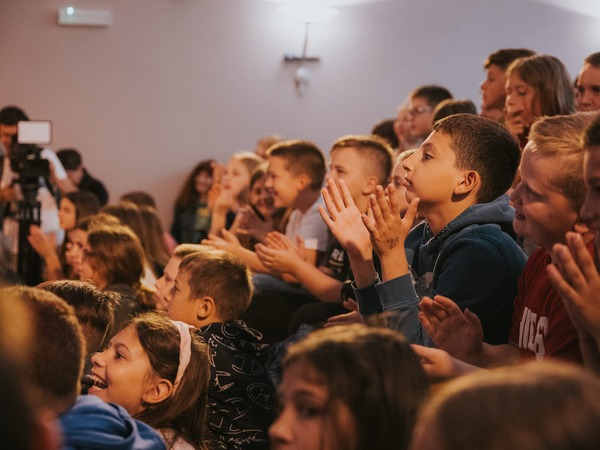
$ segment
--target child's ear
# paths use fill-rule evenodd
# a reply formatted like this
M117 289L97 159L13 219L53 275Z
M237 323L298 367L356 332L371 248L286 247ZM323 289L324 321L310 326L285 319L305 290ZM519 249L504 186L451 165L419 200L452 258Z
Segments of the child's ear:
M197 319L201 322L207 319L216 314L216 307L215 302L213 298L208 296L206 296L195 300L198 302L197 311Z
M304 191L311 183L311 179L305 174L300 174L295 178L297 187L299 192Z
M379 183L378 177L374 176L370 176L365 179L363 186L362 193L364 196L368 196L374 193L376 187ZM387 186L389 183L389 179L388 182L383 186Z
M142 394L142 402L149 404L155 404L159 403L168 398L172 395L173 391L173 385L170 381L165 378L161 378L157 375L155 375L155 379L153 379L151 384L149 388Z
M468 170L464 171L459 183L455 189L454 193L458 195L463 195L471 193L475 189L480 186L480 176L478 172L474 170Z

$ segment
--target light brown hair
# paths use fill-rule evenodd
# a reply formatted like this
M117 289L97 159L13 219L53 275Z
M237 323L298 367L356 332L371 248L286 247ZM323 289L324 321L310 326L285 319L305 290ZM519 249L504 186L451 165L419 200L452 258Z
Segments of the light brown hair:
M510 450L584 449L591 450L600 448L600 379L581 368L564 363L534 362L488 371L479 371L459 378L443 387L425 408L419 421L417 434L435 432L442 450L483 449Z
M29 309L31 313L31 324L37 338L33 340L31 358L34 387L41 400L41 404L49 408L55 413L60 414L68 409L73 405L80 390L80 378L82 374L85 354L85 342L74 309L63 300L52 293L38 288L20 286L0 289L1 296L10 296L23 302Z
M362 166L368 170L369 174L377 177L379 184L383 185L387 184L393 167L394 157L393 151L389 144L381 137L373 135L346 135L336 140L331 149L330 154L332 155L340 149L346 148L350 148L354 149L363 162Z
M252 285L250 269L237 257L228 252L220 250L211 250L213 251L197 252L184 257L179 267L179 273L187 273L191 298L201 298L205 296L211 297L215 302L219 317L225 322L238 319L243 312L248 308L252 294Z
M278 143L269 148L268 157L279 157L285 161L285 169L291 173L295 177L302 175L308 176L311 181L310 187L313 191L321 189L326 171L325 160L322 153L318 147L311 142L300 140L286 140Z
M533 124L529 134L529 141L536 145L531 151L545 159L553 159L556 168L549 174L552 178L552 187L567 198L574 211L579 212L585 197L585 186L583 176L583 164L584 148L582 140L582 136L594 117L594 113L578 113L573 115L563 116L545 117Z
M324 385L329 393L324 418L324 428L331 430L336 444L333 448L345 448L357 450L379 449L384 450L407 448L419 408L428 394L429 384L418 358L402 336L388 329L372 328L362 325L342 325L315 331L298 343L291 346L283 362L284 378L286 369L295 364L303 364L308 381ZM352 414L356 425L355 435L340 428L335 411L338 403L346 405Z
M558 58L548 55L532 55L534 56L519 58L513 61L508 68L506 73L507 79L514 72L528 85L532 87L535 91L535 98L539 102L542 116L566 115L575 113L575 96L573 86L568 72L565 66Z

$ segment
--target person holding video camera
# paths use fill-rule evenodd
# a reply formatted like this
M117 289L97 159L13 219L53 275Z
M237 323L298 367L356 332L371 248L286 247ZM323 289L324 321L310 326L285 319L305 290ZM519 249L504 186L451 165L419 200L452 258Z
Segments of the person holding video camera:
M19 254L19 221L17 214L19 202L40 202L39 220L42 232L47 235L60 233L56 196L56 188L61 194L76 191L76 187L69 178L57 155L51 149L20 143L18 136L18 123L30 120L20 107L8 106L0 110L0 202L5 203L0 210L2 217L2 231L4 248L9 251L13 258Z

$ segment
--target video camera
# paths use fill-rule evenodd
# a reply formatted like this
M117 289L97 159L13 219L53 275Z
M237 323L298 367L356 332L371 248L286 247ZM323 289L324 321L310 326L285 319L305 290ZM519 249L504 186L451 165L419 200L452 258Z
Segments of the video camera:
M49 162L41 157L42 148L38 144L49 144L51 141L51 122L47 121L22 121L18 123L18 140L11 146L10 153L10 160L11 170L19 176L18 183L24 188L28 187L33 188L38 186L40 177L48 178L50 174Z
M41 226L41 205L37 198L38 189L40 185L40 177L48 179L50 172L49 162L41 156L43 148L39 146L51 143L51 123L47 121L19 121L18 125L18 137L12 144L10 150L10 163L11 169L17 176L16 181L21 188L23 199L18 201L18 209L16 217L19 223L18 242L17 272L26 284L33 286L42 281L42 263L40 255L33 249L27 239L32 225ZM46 181L47 186L51 185Z

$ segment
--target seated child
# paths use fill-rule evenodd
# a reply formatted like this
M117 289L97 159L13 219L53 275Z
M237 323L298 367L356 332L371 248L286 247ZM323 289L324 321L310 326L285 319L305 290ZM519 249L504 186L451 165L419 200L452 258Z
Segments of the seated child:
M442 387L424 408L415 429L411 450L515 449L524 450L555 449L600 449L600 429L597 425L600 420L600 381L594 376L575 366L544 361L474 373L460 378Z
M323 192L329 215L321 207L321 214L338 241L347 251L355 279L355 294L362 316L389 310L400 312L396 325L411 342L432 345L431 340L423 330L418 318L418 304L422 296L434 294L448 295L478 315L482 321L486 343L507 343L517 282L525 262L525 255L515 241L512 226L514 212L504 194L514 178L520 155L517 143L502 125L478 116L457 114L437 122L432 133L415 153L404 161L406 196L411 206L401 220L393 185L388 186L387 199L383 188L378 187L376 196L371 197L371 211L369 217L359 211L348 194L341 195L332 181ZM373 247L379 257L382 268L382 283L373 264ZM411 230L417 210L427 219Z
M55 450L59 448L60 436L60 431L56 425L54 417L48 414L36 398L32 389L32 360L34 332L28 308L17 299L9 298L4 291L0 305L0 397L2 401L0 405L0 419L3 429L0 435L0 448L20 450Z
M410 93L409 100L409 107L408 111L411 127L411 135L415 138L425 139L431 133L434 122L434 110L439 103L447 99L453 99L451 94L445 87L434 85L425 85L417 88Z
M268 233L275 230L280 232L285 227L284 220L288 212L287 208L275 208L273 202L273 197L270 192L265 186L268 163L265 162L256 168L252 174L249 185L249 204L239 210L229 231L237 236L244 248L254 250L255 245L260 242L263 242Z
M284 369L283 380L280 386L281 408L279 416L270 428L271 448L275 450L292 448L305 450L323 448L341 450L380 450L407 449L418 412L428 393L429 385L416 356L406 341L398 334L388 330L367 327L363 325L345 325L316 331L298 343L291 346L283 364Z
M93 381L89 376L91 369L91 358L95 353L103 351L108 342L113 337L114 319L114 309L119 300L118 294L109 291L97 289L90 283L72 280L58 280L45 282L39 285L38 288L52 292L72 306L81 326L86 346L86 353L83 376L81 381L82 385L82 394L86 394Z
M26 287L3 288L0 293L4 299L20 301L30 312L32 330L42 338L33 340L31 348L32 380L36 401L40 405L54 417L58 417L62 431L63 449L83 449L96 448L109 442L125 450L147 449L164 450L165 446L159 435L147 425L134 419L122 408L104 403L97 399L86 396L78 396L85 352L85 344L81 329L72 307L53 293L36 288Z
M556 259L552 250L555 243L564 243L566 233L573 230L585 233L588 229L579 222L579 212L585 193L582 170L584 153L581 138L592 117L588 114L580 113L575 115L547 117L533 124L529 136L529 141L524 150L520 166L521 180L510 196L516 210L513 226L519 236L529 239L540 248L530 256L519 282L519 289L514 301L512 324L509 343L502 345L491 345L483 342L477 317L467 311L463 313L458 306L447 298L423 299L420 317L424 326L438 347L449 352L453 356L474 365L484 367L506 363L519 358L558 358L578 363L582 361L577 332L558 293L551 284L547 269Z
M576 106L579 111L600 111L600 52L596 52L585 58L583 65L576 79L576 93L575 98L576 102Z
M316 267L297 255L297 245L284 235L273 233L269 239L277 243L273 245L260 244L255 247L259 257L267 267L281 273L288 273L301 283L295 291L270 291L254 297L251 306L244 316L252 326L260 331L266 336L271 336L270 341L284 340L288 334L293 334L301 323L313 325L325 321L329 316L349 312L342 304L342 290L346 280L352 279L348 260L344 250L337 242L332 241L320 264ZM393 161L393 151L383 139L375 136L349 135L337 139L330 152L331 158L330 169L327 178L335 181L344 180L357 207L365 213L368 208L368 200L377 185L389 182Z
M600 114L596 114L592 122L584 134L583 143L585 151L583 176L586 188L586 196L580 211L581 220L589 226L595 234L595 256L591 255L585 241L579 233L567 233L566 244L558 243L553 246L553 253L556 257L557 264L548 266L549 276L554 286L561 296L578 335L585 366L600 374L600 302L598 296L600 289L600 277L595 260L600 248L600 191L597 187L600 176Z
M252 172L263 162L260 157L251 152L237 152L229 159L222 176L213 187L218 193L212 205L211 213L210 234L217 235L221 234L223 229L229 229L231 226L239 209L248 204L249 184Z
M208 202L209 192L213 184L213 166L217 163L213 159L200 161L186 178L175 200L174 213L171 230L171 234L176 241L180 243L197 243L202 239L206 238L210 229L211 217L211 212Z
M116 226L94 226L87 234L87 242L84 247L82 263L79 272L80 281L91 281L97 288L119 293L120 299L115 308L115 332L119 331L131 316L143 311L155 308L153 292L140 282L144 269L145 254L139 241L129 227L120 225Z
M198 328L199 335L205 339L209 347L210 381L208 396L209 417L208 421L210 434L233 449L267 449L267 430L273 418L277 401L275 389L263 363L266 358L266 346L259 343L260 336L241 321L236 320L247 307L250 301L252 286L248 267L233 255L220 249L191 253L181 261L172 291L167 303L167 313L171 319L181 321Z
M89 394L94 395L107 402L118 404L126 409L128 413L159 431L167 443L167 448L177 450L205 449L204 437L207 391L209 376L207 346L197 335L193 329L184 323L170 320L159 312L147 312L134 317L126 327L113 337L108 348L92 357L94 386L89 389Z
M321 202L320 191L325 173L325 160L320 150L312 143L305 141L284 141L269 148L269 162L265 187L273 195L274 208L288 208L292 210L285 228L285 235L294 243L299 236L306 242L305 259L315 265L326 249L329 241L327 228L319 216L317 207ZM262 273L253 277L255 288L268 290L272 288L285 289L289 281L293 282L298 281L267 268L254 251L243 248L231 233L224 231L222 240L213 234L201 243L226 250L238 256L252 271Z
M192 253L203 251L213 250L214 248L200 244L180 244L174 250L166 266L162 276L155 282L155 301L159 310L166 310L170 301L172 291L179 268L180 263L184 257Z

